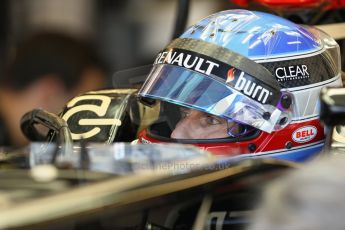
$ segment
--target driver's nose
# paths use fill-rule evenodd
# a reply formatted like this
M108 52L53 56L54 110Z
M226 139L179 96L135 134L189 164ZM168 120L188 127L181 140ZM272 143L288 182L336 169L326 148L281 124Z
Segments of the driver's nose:
M171 134L171 138L178 139L188 139L190 138L188 132L189 134L186 123L184 121L180 121L176 126L172 133Z
M171 134L171 138L178 139L194 139L197 132L197 117L192 113L186 117L182 118L177 124L175 128Z

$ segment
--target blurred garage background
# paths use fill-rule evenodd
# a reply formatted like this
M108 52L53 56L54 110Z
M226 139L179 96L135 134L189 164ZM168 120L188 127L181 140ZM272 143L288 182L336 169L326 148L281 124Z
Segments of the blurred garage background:
M17 44L31 34L43 30L62 31L92 42L96 45L97 49L107 65L109 78L115 71L151 63L155 54L170 41L173 35L177 15L178 3L189 1L169 0L131 0L123 1L101 0L4 0L0 2L0 38L1 62L3 66L7 58L15 52ZM191 0L189 4L189 12L187 20L187 25L193 24L202 18L216 11L234 8L245 7L271 11L268 7L264 7L259 2L274 3L280 1L259 1ZM337 13L331 12L320 14L320 6L328 1L304 1L299 2L320 3L311 7L315 10L303 9L302 13L292 15L291 12L283 12L295 21L303 23L326 23L341 22L345 16L337 9Z

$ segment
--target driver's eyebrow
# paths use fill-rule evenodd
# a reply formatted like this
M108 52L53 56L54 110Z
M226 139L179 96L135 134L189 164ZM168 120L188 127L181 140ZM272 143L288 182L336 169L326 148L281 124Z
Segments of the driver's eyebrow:
M192 109L181 107L178 109L182 112L188 111Z

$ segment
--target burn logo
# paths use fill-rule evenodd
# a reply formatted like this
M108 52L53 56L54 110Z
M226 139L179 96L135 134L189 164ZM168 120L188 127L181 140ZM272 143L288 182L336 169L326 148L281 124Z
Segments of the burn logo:
M238 90L242 92L246 95L264 104L266 103L269 96L273 95L273 93L269 90L258 84L257 83L245 78L244 76L244 72L241 72L240 76L238 78L234 87Z

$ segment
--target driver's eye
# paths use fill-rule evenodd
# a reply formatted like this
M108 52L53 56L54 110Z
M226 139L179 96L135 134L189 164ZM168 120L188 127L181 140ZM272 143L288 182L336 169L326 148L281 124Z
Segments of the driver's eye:
M208 125L217 125L222 123L220 119L220 118L215 117L210 115L206 115L208 116L205 116L205 120Z

